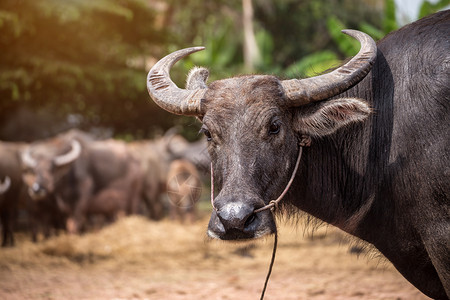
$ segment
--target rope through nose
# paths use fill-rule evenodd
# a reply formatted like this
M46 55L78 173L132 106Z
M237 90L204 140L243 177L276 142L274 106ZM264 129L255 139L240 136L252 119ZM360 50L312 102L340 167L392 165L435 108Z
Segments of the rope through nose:
M270 262L268 273L267 273L264 285L263 290L262 289L260 300L263 300L264 298L265 292L267 288L268 282L270 278L276 255L277 246L278 236L277 232L275 232L274 243L271 261L271 264Z
M271 209L272 213L278 208L278 204L287 193L293 181L298 170L298 169L302 154L303 147L302 143L299 148L299 151L296 163L290 179L287 184L285 188L279 197L275 200L271 200L268 204L261 208L254 210L254 214L264 210ZM261 295L260 300L263 300L267 287L275 260L278 240L278 235L275 231L274 244L271 261L269 267L269 268ZM214 205L214 176L213 165L211 162L211 204L214 210L218 211L217 210Z
M285 195L289 189L294 179L298 169L302 154L302 146L300 146L297 161L290 179L284 190L279 197L275 200L271 200L268 205L254 211L255 214L259 212L270 208L273 215L274 210L278 208L278 204ZM270 278L272 270L275 261L278 239L278 234L276 231L275 233L273 251L269 268L261 294L260 300L264 299L265 292L267 288L268 282Z
M290 179L287 184L284 190L278 198L274 200L272 200L266 205L258 209L254 210L254 214L264 210L271 209L272 211L278 207L278 204L286 194L288 191L294 179L298 169L302 154L302 150L303 148L304 147L300 146L298 155L296 163Z
M278 198L274 200L272 200L266 205L258 209L254 210L254 214L264 210L271 209L272 211L277 208L278 208L278 204L286 194L288 191L294 179L298 169L302 154L303 147L301 146L300 145L298 155L296 163L290 179L287 184L284 190ZM212 161L210 166L211 172L211 204L213 209L217 211L217 210L214 204L214 173Z

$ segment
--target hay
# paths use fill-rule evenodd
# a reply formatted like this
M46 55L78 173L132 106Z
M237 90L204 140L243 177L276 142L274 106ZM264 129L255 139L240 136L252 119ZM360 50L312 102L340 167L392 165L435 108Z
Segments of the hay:
M207 240L205 232L208 221L206 217L191 225L185 225L167 220L156 222L137 216L124 218L98 231L78 236L62 235L37 244L30 243L28 236L19 236L18 247L0 250L0 299L107 299L118 298L169 299L204 298L227 299L253 299L259 296L270 259L273 241L271 237L249 243L232 243ZM389 266L383 270L377 269L377 264L348 254L348 246L342 240L343 233L331 227L318 228L313 237L304 236L302 231L281 223L277 256L267 296L289 291L292 295L291 299L306 298L324 293L323 299L334 298L338 294L348 299L354 291L377 300L380 286L393 295L398 295L399 286L408 293L405 299L414 299L414 289L402 285L405 281ZM360 284L353 286L354 281L367 278L363 292Z
M60 264L64 265L94 263L110 260L125 263L140 260L150 262L160 256L169 256L186 246L197 238L192 234L187 234L187 230L183 227L166 221L158 222L153 222L143 217L133 216L124 218L113 224L105 227L97 232L92 232L82 235L61 235L37 244L31 243L28 237L19 236L18 247L0 250L0 268L11 269L12 266L34 266L50 264ZM177 242L173 242L176 238Z
M54 265L63 265L72 267L99 264L108 268L116 268L140 265L152 266L152 268L163 269L167 268L214 267L228 268L231 263L238 263L244 265L266 264L270 256L272 241L271 237L253 242L235 243L211 241L207 238L205 233L208 219L204 218L193 224L184 225L166 220L156 222L140 216L131 216L122 219L96 232L92 232L82 235L61 235L37 244L22 239L18 247L4 251L0 251L0 268L11 268L15 266L24 266L28 267ZM282 241L279 247L288 249L305 247L312 242L307 238L291 237L299 235L296 231L288 228L281 228ZM327 234L327 242L333 241L333 234Z
M81 264L112 260L116 263L129 263L138 262L149 263L160 260L165 257L169 257L179 254L179 252L187 250L199 242L198 237L188 232L186 228L168 221L156 222L151 221L143 217L135 216L123 218L117 222L98 231L78 236L65 235L51 239L41 244L37 250L45 255L55 257L63 257L73 262Z
M270 255L272 241L271 237L258 241L243 243L234 243L215 241L210 241L205 235L207 219L203 219L193 224L185 225L167 220L156 222L140 216L131 216L122 219L96 232L92 232L82 235L61 235L37 244L22 240L19 247L0 252L0 267L8 267L12 265L33 266L44 264L75 264L82 265L99 263L114 265L151 265L160 268L183 267L209 265L219 266L226 267L228 263L236 260L243 259L242 263L247 264L250 257L257 263L264 263ZM282 227L280 249L285 248L289 249L307 247L311 246L311 239L306 237L298 237L299 233L291 228ZM315 242L333 243L337 242L342 233L331 231L327 235L319 234Z

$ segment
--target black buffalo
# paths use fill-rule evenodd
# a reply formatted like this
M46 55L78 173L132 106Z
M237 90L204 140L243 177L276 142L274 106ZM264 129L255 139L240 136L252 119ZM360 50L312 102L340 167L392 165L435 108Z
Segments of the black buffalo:
M287 195L282 201L340 228L374 245L391 261L401 274L425 294L435 299L447 299L450 294L450 210L449 202L450 184L449 104L450 90L450 11L446 10L422 19L388 35L376 45L370 37L360 32L350 31L345 32L358 39L362 45L359 53L346 64L328 74L306 79L280 80L276 77L261 75L243 76L207 83L208 71L202 68L194 69L189 76L186 89L179 89L170 79L168 72L174 63L185 56L203 48L192 48L176 52L159 61L149 72L147 84L150 95L161 107L173 113L198 116L202 121L202 129L208 140L219 192L215 200L207 234L214 238L225 239L248 239L276 232L275 220L269 210L254 212L279 196L290 178L301 146L303 151L299 170Z
M22 189L23 185L21 175L20 151L25 145L21 143L0 142L0 217L3 235L2 236L2 246L14 246L14 240L13 231L20 203L23 204L24 198L22 195Z
M50 139L36 142L32 144L23 151L22 160L26 167L23 176L31 198L36 199L44 198L55 200L61 215L66 217L66 228L69 233L76 233L84 229L88 218L92 215L102 215L108 220L112 220L118 216L137 212L141 185L141 171L138 163L128 150L125 143L113 140L95 141L84 133L76 131L71 131Z

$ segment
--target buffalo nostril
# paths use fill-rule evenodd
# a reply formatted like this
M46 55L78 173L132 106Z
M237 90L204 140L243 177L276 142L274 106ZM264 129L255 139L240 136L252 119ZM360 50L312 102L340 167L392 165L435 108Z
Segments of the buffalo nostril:
M257 217L255 213L252 213L252 214L248 216L247 220L245 222L244 228L246 228L250 226L256 219Z
M240 202L233 202L227 204L222 207L217 211L217 215L225 230L226 231L233 229L237 230L242 231L246 228L247 224L251 223L254 216L252 216L254 210L253 206Z

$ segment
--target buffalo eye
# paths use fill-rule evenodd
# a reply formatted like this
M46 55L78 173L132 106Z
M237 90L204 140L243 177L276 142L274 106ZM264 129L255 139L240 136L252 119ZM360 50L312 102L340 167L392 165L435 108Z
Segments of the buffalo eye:
M202 133L206 136L207 140L207 141L211 141L212 139L212 138L211 134L209 130L205 128L201 128L201 130L199 131L204 132Z
M281 126L280 122L277 120L272 122L271 123L269 127L269 134L271 135L278 134L280 130Z

